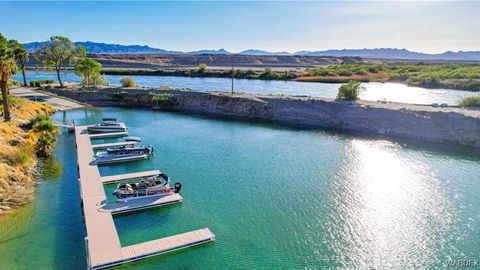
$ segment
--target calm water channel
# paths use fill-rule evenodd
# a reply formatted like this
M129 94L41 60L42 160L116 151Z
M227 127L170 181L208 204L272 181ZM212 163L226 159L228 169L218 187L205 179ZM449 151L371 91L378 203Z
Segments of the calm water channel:
M205 227L209 227L218 237L214 243L125 265L114 269L345 269L372 267L376 269L430 269L444 266L448 259L480 259L480 158L472 150L450 146L434 146L422 147L413 142L395 142L320 131L292 129L276 126L154 111L114 108L72 110L54 115L57 121L76 119L81 123L96 123L103 117L115 117L127 123L131 135L142 137L144 142L156 146L154 157L146 161L100 168L102 175L157 169L167 173L173 181L182 181L184 204L115 217L114 220L123 246ZM10 216L0 218L0 269L86 269L84 241L85 231L80 210L73 134L61 134L54 157L63 164L63 174L56 176L43 176L37 190L35 202ZM105 190L109 195L115 186L106 186Z

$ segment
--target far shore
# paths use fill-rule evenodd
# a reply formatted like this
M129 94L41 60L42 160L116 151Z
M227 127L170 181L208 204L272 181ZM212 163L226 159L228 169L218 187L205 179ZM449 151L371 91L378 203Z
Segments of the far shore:
M308 75L308 68L304 67L253 67L244 66L240 67L235 67L234 78L239 79L267 80L288 81L323 83L345 83L354 80L362 82L392 82L404 84L408 86L419 87L430 89L441 89L462 90L476 92L480 92L480 79L459 79L428 77L402 76L390 76L383 73L369 73L364 75L352 74L345 76L340 75L334 76L321 76L317 75L313 76ZM165 66L156 68L130 67L125 68L115 67L103 68L101 73L107 75L134 76L168 76L191 77L230 78L232 78L232 71L231 67L209 67L204 71L199 70L196 66ZM27 67L27 70L37 71L47 71L46 69L40 68ZM66 67L65 71L73 71L72 67Z
M68 88L44 87L40 89L48 94L63 97L94 106L113 106L147 108L161 110L190 112L202 114L224 116L265 121L281 124L319 128L324 128L375 134L390 137L400 137L427 141L480 147L480 110L454 107L439 107L389 102L357 101L336 101L332 99L295 96L262 95L238 93L232 95L228 93L173 90L164 90L149 88L133 88L105 87L83 90L79 87L72 86Z

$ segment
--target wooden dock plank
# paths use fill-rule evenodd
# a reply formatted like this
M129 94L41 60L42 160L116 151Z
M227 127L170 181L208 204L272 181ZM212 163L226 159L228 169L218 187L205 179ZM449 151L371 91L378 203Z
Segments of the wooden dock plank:
M215 235L207 228L198 230L184 233L159 239L137 244L121 248L124 256L124 260L130 261L131 260L136 260L155 255L157 255L184 248L201 244L210 242L215 240Z
M92 147L95 150L101 149L105 149L111 147L126 146L130 145L134 145L138 142L130 141L126 141L124 142L117 142L111 143L97 144L93 144Z
M97 167L93 162L93 153L89 136L86 127L77 127L75 131L77 147L77 157L78 159L81 196L83 201L83 208L88 240L87 244L89 260L92 267L99 265L107 264L117 260L121 260L123 256L119 239L111 214L98 211L99 206L106 202L106 198L103 186L100 180L100 175Z
M158 170L150 170L152 171L147 171L132 173L114 175L101 177L101 181L105 184L118 182L146 177L156 176L162 173Z

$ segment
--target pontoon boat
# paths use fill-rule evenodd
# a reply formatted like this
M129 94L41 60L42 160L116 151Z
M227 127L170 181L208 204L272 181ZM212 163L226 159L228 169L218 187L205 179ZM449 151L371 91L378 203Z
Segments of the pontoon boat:
M161 174L154 177L149 177L143 178L138 182L134 183L120 184L117 185L117 189L112 193L115 197L118 202L125 202L136 199L151 197L167 196L180 191L181 187L181 183L175 183L174 188L169 188L169 184L170 178L165 174Z
M153 152L153 148L150 144L149 146L141 148L141 147L126 149L113 149L113 147L109 153L108 149L107 152L99 153L95 156L95 160L97 165L117 163L147 159Z
M101 123L93 125L88 127L88 131L94 133L101 133L120 132L125 132L127 128L126 127L124 123L116 122L118 121L114 118L103 118Z
M149 155L149 154L153 153L154 149L152 145L145 146L140 144L136 144L132 145L127 145L112 147L107 148L107 153L110 154L121 154L136 153L145 154Z

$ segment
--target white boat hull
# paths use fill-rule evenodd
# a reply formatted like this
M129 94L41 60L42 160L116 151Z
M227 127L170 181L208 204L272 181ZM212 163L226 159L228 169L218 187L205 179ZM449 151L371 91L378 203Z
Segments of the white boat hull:
M170 192L168 193L160 193L156 194L139 196L133 197L129 197L122 199L116 197L116 202L126 203L126 202L138 200L149 198L162 197L168 196L174 194L174 192Z
M97 157L95 161L97 165L108 164L120 163L125 162L141 160L144 160L148 158L148 155L144 154L142 155L137 155L118 157Z

